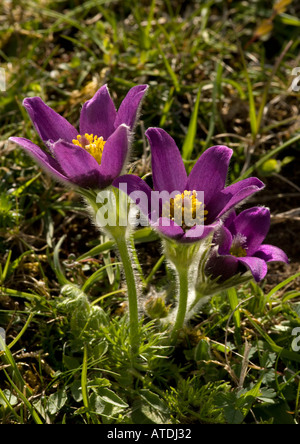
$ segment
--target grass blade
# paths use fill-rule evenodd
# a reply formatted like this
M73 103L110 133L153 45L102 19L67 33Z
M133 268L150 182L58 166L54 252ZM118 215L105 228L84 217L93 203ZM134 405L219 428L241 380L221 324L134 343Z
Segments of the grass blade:
M204 146L204 150L208 148L212 137L214 132L216 119L217 115L217 99L218 93L220 89L221 83L222 81L223 67L221 63L217 64L216 72L216 76L213 87L212 100L212 112L210 120L209 128L206 140Z
M82 365L81 378L81 386L83 403L86 409L90 408L89 407L88 395L87 386L87 348L85 345L84 350L83 361Z
M169 62L159 44L158 43L159 52L164 62L165 66L165 67L173 82L174 87L177 93L178 92L180 91L180 85L177 76L171 66Z
M8 346L9 349L13 347L19 340L25 332L30 323L34 316L33 312L32 314L31 312L24 326L21 331L20 331L16 337Z
M239 303L236 290L233 286L232 288L228 289L227 292L230 305L233 314L233 318L235 326L235 334L238 344L242 343L240 331L241 325L241 321L239 309Z
M41 176L41 172L39 172L36 176L29 180L24 184L11 193L12 195L16 197L20 197L25 190L27 188L35 181Z
M17 365L9 348L4 344L4 351L0 351L0 356L2 356L3 361L10 366L12 376L19 385L20 388L22 393L26 393L26 391L29 395L33 395L31 390L27 385L23 378Z
M291 276L282 282L280 283L271 290L266 296L266 301L267 301L278 291L286 285L295 279L299 277L300 277L300 272Z
M256 138L258 126L257 127L256 109L254 97L253 90L250 77L247 68L247 66L245 58L244 53L239 42L238 41L238 46L242 61L242 62L244 69L244 74L246 79L247 85L248 94L249 106L249 116L250 120L251 132L253 140Z
M65 239L66 236L65 235L61 237L61 238L55 247L53 255L53 267L57 277L60 284L60 285L64 285L69 283L69 282L64 275L59 259L59 252L62 244Z
M280 64L288 51L292 45L293 41L289 41L288 43L279 57L276 63L273 68L268 80L266 87L264 89L262 99L257 116L257 132L258 132L261 126L263 115L264 109L266 104L269 91L272 81L280 65Z
M87 292L88 292L91 287L96 283L103 272L105 270L110 267L114 267L123 264L120 262L115 262L113 263L107 264L99 269L90 276L83 285L81 290L86 293Z
M8 254L8 256L3 270L3 272L1 267L0 272L0 280L1 284L3 284L7 276L8 271L9 269L10 261L12 253L12 250L10 250Z
M147 287L151 281L151 280L158 270L161 267L165 260L165 256L163 254L158 261L156 263L149 274L145 280L145 284Z
M35 294L23 292L18 290L2 287L1 288L2 293L8 295L12 297L24 298L30 301L34 300L35 299L40 299L40 296Z
M190 160L194 147L194 143L197 130L197 121L200 101L201 93L201 88L199 88L198 91L193 111L191 115L191 116L187 133L184 142L182 149L182 156L184 160Z
M162 115L160 120L159 127L163 127L165 123L166 119L172 105L174 98L173 96L174 92L174 87L171 87L170 89L168 98L163 108Z
M25 404L36 424L43 424L38 414L31 403L29 401L19 388L17 387L9 376L7 372L4 369L4 372L11 385L14 389L18 395L19 397L23 402Z
M154 241L158 239L158 235L150 228L146 227L134 232L134 241L138 243L150 242ZM108 250L115 248L115 242L112 240L104 243L93 248L89 251L80 256L77 260L79 261L96 256Z
M8 407L10 411L15 417L19 424L23 423L21 417L17 414L15 410L11 404L2 390L0 388L0 396L5 403L7 407Z
M285 349L282 347L277 345L270 336L266 333L264 331L245 311L245 313L248 319L251 324L259 333L268 344L272 350L272 351L286 359L300 363L300 355L296 352Z
M259 160L254 163L254 165L248 168L234 183L240 180L244 179L248 177L258 168L265 162L269 159L275 156L281 152L283 150L289 146L299 141L300 139L300 134L297 134L296 136L283 143L283 144L276 148L270 151L265 155L261 157L260 158Z

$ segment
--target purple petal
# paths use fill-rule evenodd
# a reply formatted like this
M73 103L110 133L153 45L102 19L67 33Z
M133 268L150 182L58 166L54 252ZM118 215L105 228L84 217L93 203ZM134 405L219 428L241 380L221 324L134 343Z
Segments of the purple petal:
M175 190L182 192L186 189L187 176L180 152L173 138L167 134L164 130L157 128L149 128L145 133L150 143L152 158L152 169L154 189L158 191L166 191L171 192Z
M113 181L116 177L120 175L125 164L128 155L129 143L129 128L125 125L120 125L108 139L104 147L102 157L100 168L100 171L108 180Z
M217 252L221 255L227 255L229 254L233 239L231 232L224 226L223 226L216 232L214 240L215 242L219 247Z
M215 230L216 230L219 225L219 222L216 223L211 225L196 225L187 230L184 235L181 239L180 241L186 243L196 242L207 237L209 235Z
M247 256L252 256L255 251L259 248L266 236L269 230L270 224L270 213L269 209L262 207L254 207L245 210L240 213L235 219L233 223L236 233L239 233L246 237Z
M232 155L232 150L225 146L213 146L205 151L200 157L194 166L188 178L187 185L187 189L190 190L203 191L204 193L205 203L208 204L215 195L225 187L225 185L230 159Z
M115 130L114 123L117 114L115 108L114 104L108 90L107 85L103 85L96 93L93 98L84 103L81 111L80 120L80 132L83 136L86 133L96 135L99 137L103 137L105 142Z
M251 272L256 282L258 282L262 280L266 275L268 270L266 262L264 260L257 257L240 257L239 259L238 257L238 261L247 267Z
M224 225L233 235L236 234L234 229L233 222L236 217L236 213L233 209L230 213L227 213L226 217L223 221Z
M62 141L59 141L52 145L53 153L61 168L70 181L75 184L84 188L104 188L107 184L105 179L100 171L100 167L96 159L87 152L84 148Z
M41 98L37 97L23 99L23 104L27 111L39 135L45 144L48 140L55 142L60 139L70 142L77 137L78 133L76 129L64 118L53 110L43 102Z
M225 214L235 206L241 204L242 202L253 194L259 191L264 188L264 184L258 179L254 177L250 177L252 178L245 179L238 182L229 186L216 195L214 201L211 201L207 207L208 213L207 219L210 221Z
M163 236L176 240L180 240L182 237L184 233L183 229L172 220L165 217L161 217L157 222L152 224L152 227L158 230Z
M44 169L51 174L57 179L65 181L68 180L66 176L63 173L57 161L53 157L29 140L24 138L16 137L11 137L9 140L17 144L26 150L27 153Z
M153 222L157 221L159 216L159 211L152 211L159 207L157 201L157 194L153 193L152 189L148 186L146 182L139 177L135 175L128 174L117 178L113 181L113 186L122 190L127 193L136 204L143 213L145 215Z
M142 99L143 99L144 95L148 88L148 85L139 85L130 89L120 106L114 123L115 128L122 124L125 124L130 127L132 131L137 119Z
M262 244L253 255L254 256L262 259L267 262L276 261L284 262L289 264L289 260L287 256L284 251L277 247L272 245L264 244Z
M205 272L207 275L211 275L213 279L220 277L222 282L234 276L238 272L238 268L239 262L237 258L233 256L228 255L224 256L218 256L216 249L213 249L210 254L210 256L206 264L205 268Z

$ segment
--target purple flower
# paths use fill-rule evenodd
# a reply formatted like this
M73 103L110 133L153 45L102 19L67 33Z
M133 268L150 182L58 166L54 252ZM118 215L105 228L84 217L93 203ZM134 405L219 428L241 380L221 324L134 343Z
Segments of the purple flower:
M222 216L246 198L263 188L264 184L256 178L249 178L226 187L225 184L232 150L224 146L214 146L206 150L198 160L188 177L179 150L174 141L164 130L157 128L150 128L145 132L151 146L153 184L155 192L139 177L132 175L121 176L114 181L113 185L119 188L126 186L128 195L137 197L136 202L142 212L148 217L150 224L158 229L164 236L175 239L180 242L193 242L204 238L218 226ZM185 224L185 213L187 209L192 216L189 224ZM138 198L141 191L146 195L147 199ZM177 218L174 216L177 209Z
M79 125L80 129L79 133L68 121L49 107L38 97L26 98L23 103L41 139L46 146L47 150L42 149L31 141L21 137L10 137L11 141L16 143L26 150L43 168L57 179L84 188L102 189L110 185L115 178L121 173L128 154L130 132L134 128L141 101L148 87L147 85L139 85L130 89L117 112L106 85L103 85L97 92L92 99L88 100L82 107Z
M258 282L264 278L267 273L267 262L278 261L288 263L288 259L285 253L278 247L266 244L262 244L269 230L270 224L270 210L264 207L254 207L245 210L238 215L233 210L215 235L216 248L214 248L206 266L206 272L215 278L219 276L221 280L225 280L240 272L250 270L256 282Z

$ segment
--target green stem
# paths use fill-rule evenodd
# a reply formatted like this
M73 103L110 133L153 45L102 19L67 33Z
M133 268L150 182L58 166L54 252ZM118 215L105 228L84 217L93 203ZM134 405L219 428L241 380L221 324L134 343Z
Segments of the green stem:
M129 318L130 338L132 357L136 355L139 345L139 328L138 307L137 294L136 283L132 265L132 262L125 237L120 237L115 239L118 247L119 252L123 265L126 280L127 284L127 289L129 309Z
M188 274L188 267L184 267L177 269L179 280L179 300L177 313L171 336L171 344L175 344L178 336L179 330L182 329L185 319L186 312L187 308L188 294L189 289Z
M133 269L133 262L129 251L128 232L128 212L129 208L128 197L125 193L120 193L118 189L111 187L102 191L102 199L98 199L100 196L94 193L90 193L85 190L82 194L88 201L95 213L95 220L99 227L109 234L115 240L123 265L127 285L127 289L129 312L129 324L132 366L134 363L134 357L138 354L139 344L139 327L138 306L136 282ZM99 209L102 208L102 202L107 199L105 206L107 213L115 214L115 221L113 217L110 221L97 217ZM102 226L103 221L110 222Z
M189 291L194 291L193 287L189 287L189 281L190 275L194 268L196 271L199 258L199 253L200 243L196 242L191 244L181 244L165 239L164 244L164 250L166 258L171 262L172 262L176 269L179 281L178 304L175 322L171 334L171 344L175 346L178 336L179 330L183 327L186 317L189 295Z

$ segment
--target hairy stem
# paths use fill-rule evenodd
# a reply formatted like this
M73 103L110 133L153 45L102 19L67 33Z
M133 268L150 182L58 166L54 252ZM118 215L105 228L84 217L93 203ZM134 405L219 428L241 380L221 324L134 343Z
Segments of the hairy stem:
M171 344L175 344L180 330L183 326L185 319L186 312L187 308L188 296L189 289L188 272L189 272L188 267L184 267L177 269L179 280L179 299L177 313L176 318L171 335Z
M97 194L87 192L85 189L82 194L88 201L94 213L94 218L97 225L111 237L115 240L123 265L127 285L127 289L129 312L129 324L131 351L131 355L132 365L134 365L134 359L138 352L139 346L139 329L138 306L136 281L133 269L133 262L129 250L128 236L129 232L128 227L128 213L129 207L128 198L125 193L120 193L118 189L111 187L101 191Z
M130 326L129 324L130 332L130 342L131 346L132 358L136 355L139 347L139 325L138 310L137 291L135 278L132 263L125 236L124 238L115 238L118 248L119 252L123 265L127 286Z

